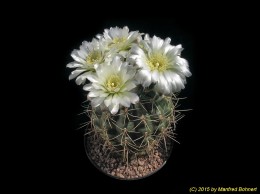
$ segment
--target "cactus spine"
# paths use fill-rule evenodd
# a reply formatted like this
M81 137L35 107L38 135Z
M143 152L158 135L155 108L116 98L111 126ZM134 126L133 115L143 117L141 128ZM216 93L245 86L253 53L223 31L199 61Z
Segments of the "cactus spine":
M168 145L172 140L176 141L174 138L175 123L180 117L180 113L175 110L178 100L174 95L170 96L159 95L149 88L144 90L140 88L137 90L142 90L140 97L140 102L134 105L132 104L129 108L121 107L119 112L113 116L106 107L102 105L96 108L90 108L87 110L89 114L91 126L89 131L86 133L94 135L91 137L101 139L101 147L108 153L117 156L122 157L123 161L128 163L133 157L140 155L148 154L154 151L154 149L159 147L163 149L167 152L169 148Z

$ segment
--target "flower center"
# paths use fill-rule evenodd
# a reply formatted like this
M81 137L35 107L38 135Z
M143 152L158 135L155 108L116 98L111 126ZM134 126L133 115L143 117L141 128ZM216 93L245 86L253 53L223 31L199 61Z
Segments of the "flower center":
M111 47L114 48L121 50L128 50L129 46L130 45L126 44L127 38L125 37L115 37L109 45L110 49Z
M101 57L102 57L100 52L96 51L92 51L91 54L90 52L86 59L87 63L92 65L99 61L100 61Z
M108 91L113 92L118 88L120 87L122 82L121 78L117 75L113 75L109 76L106 82L106 86L108 90Z
M113 43L116 44L124 43L126 41L126 37L116 37L113 39Z
M149 58L147 61L147 62L149 66L152 71L157 70L161 72L166 70L168 66L168 60L166 56L160 53L153 53Z

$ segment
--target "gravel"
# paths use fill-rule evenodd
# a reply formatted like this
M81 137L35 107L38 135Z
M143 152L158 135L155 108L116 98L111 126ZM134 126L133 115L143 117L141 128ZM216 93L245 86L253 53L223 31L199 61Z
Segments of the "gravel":
M94 142L92 137L86 137L86 142L85 140L87 154L92 161L96 167L105 173L115 178L127 180L143 178L153 173L161 168L167 159L171 151L166 152L159 147L155 148L154 152L148 155L138 156L134 157L134 158L127 162L122 162L122 158L117 157L104 151L106 150L100 148L100 141L96 140ZM169 144L169 149L166 150L171 150Z

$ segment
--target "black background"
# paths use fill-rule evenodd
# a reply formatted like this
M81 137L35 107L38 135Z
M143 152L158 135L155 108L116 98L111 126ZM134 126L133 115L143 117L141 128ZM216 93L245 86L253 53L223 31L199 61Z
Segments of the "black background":
M144 13L145 17L133 17L141 14L140 10L129 14L127 18L122 16L126 12L120 12L118 16L113 18L104 13L103 19L98 19L92 14L83 14L79 11L63 12L55 9L45 12L38 18L37 22L28 24L30 30L25 33L26 40L30 40L31 55L33 59L28 69L29 76L23 79L31 85L30 89L25 89L29 94L25 101L26 107L30 106L29 120L25 120L28 132L24 141L28 154L21 153L22 162L20 167L24 173L29 174L29 178L23 186L38 185L40 189L65 189L70 188L86 191L93 188L97 193L104 189L108 192L118 193L125 192L145 193L149 191L156 190L166 193L172 191L188 192L189 188L193 186L238 187L256 187L259 182L259 161L256 156L259 152L257 143L258 139L257 130L258 130L257 117L252 111L256 106L256 78L253 63L249 62L249 44L252 44L250 37L251 29L239 11L230 12L229 8L213 12L211 9L195 9L191 12L184 9L178 12L174 9L163 17L164 11ZM97 33L102 33L104 28L128 26L130 30L136 30L163 38L170 37L173 45L182 44L183 48L182 57L188 59L192 76L187 81L186 87L181 93L181 97L187 97L182 103L182 108L190 108L194 110L186 113L186 117L180 121L177 127L178 141L182 144L175 144L172 155L165 166L157 173L147 178L136 181L121 181L110 178L98 171L90 162L85 154L83 138L84 130L76 130L83 119L76 115L83 111L81 104L85 99L86 93L72 81L67 80L71 70L66 68L66 64L72 61L70 54L73 49L78 49L83 40L90 41ZM32 85L31 80L36 80L37 86Z

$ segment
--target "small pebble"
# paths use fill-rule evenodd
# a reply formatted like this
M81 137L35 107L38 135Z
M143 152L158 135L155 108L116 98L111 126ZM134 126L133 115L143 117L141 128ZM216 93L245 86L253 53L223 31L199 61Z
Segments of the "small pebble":
M143 166L145 162L144 160L140 160L139 158L138 163L140 166Z
M119 173L119 174L116 175L121 178L125 178L123 174Z
M142 172L143 171L143 167L141 165L140 167L139 165L138 170Z

